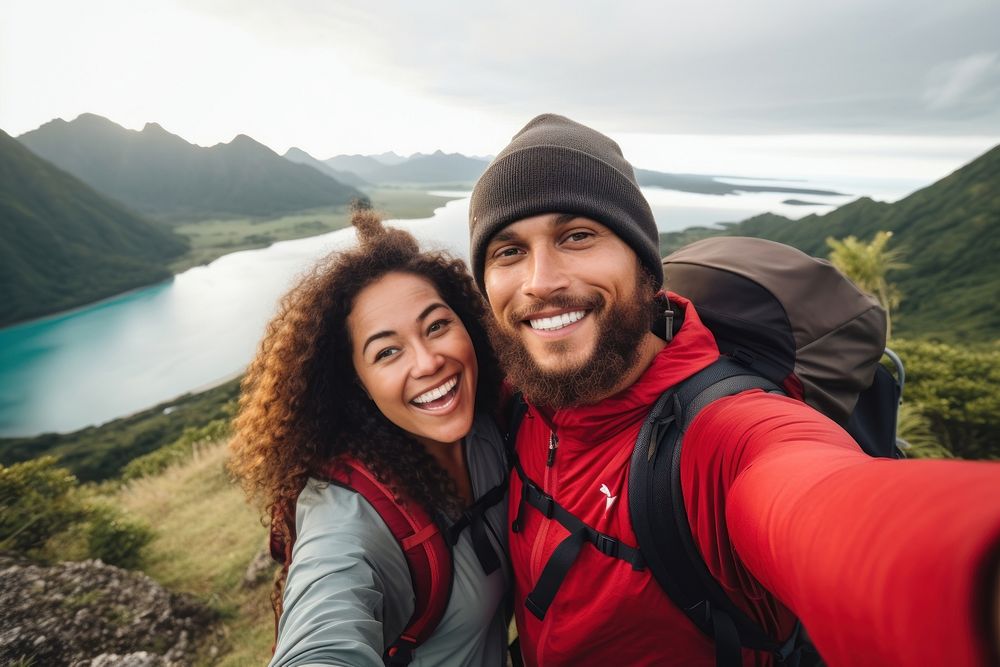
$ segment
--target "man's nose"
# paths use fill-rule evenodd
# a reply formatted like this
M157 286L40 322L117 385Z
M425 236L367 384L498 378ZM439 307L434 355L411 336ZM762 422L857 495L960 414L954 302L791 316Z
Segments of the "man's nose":
M565 265L556 252L548 248L534 249L531 253L528 268L529 273L526 277L522 289L525 294L539 299L543 299L569 286L569 280Z

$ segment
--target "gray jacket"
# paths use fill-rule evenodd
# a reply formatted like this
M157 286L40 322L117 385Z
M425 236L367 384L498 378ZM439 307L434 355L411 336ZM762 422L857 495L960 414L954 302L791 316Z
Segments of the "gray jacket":
M384 647L396 639L413 612L414 596L405 558L389 529L370 505L358 493L310 479L298 499L296 509L296 538L284 594L284 605L272 667L295 667L309 665L381 666ZM445 666L501 667L506 664L506 630L503 611L503 597L510 584L506 545L506 501L487 510L488 536L501 559L502 567L487 577L475 555L468 530L464 530L453 551L454 579L449 605L435 633L414 654L413 667ZM466 438L466 458L474 494L477 498L498 484L507 469L501 436L491 417L477 414L472 430Z

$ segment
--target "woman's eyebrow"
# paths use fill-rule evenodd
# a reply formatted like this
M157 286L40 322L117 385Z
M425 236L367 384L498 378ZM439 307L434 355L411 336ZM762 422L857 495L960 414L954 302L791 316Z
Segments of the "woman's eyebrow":
M396 332L391 330L385 330L373 334L366 339L362 349L362 354L364 354L369 344L378 339L388 337L396 334ZM435 302L426 307L418 316L416 320L418 323L423 321L430 313L439 308L449 308L445 303Z
M439 302L435 302L430 305L423 310L417 318L417 322L419 322L426 318L433 311L438 308L449 308L446 304Z

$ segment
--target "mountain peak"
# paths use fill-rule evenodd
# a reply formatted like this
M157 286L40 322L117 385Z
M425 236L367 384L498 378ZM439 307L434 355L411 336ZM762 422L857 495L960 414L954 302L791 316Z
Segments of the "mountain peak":
M105 117L89 112L85 112L77 116L69 125L88 127L97 127L107 129L111 129L124 130L125 128Z

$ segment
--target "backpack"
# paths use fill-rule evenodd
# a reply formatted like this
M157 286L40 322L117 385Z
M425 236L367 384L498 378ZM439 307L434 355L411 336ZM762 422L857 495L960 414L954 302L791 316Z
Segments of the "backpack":
M885 314L874 298L861 292L826 260L812 258L789 246L755 238L717 237L691 244L662 260L671 289L690 298L702 320L713 333L723 355L718 361L661 394L641 426L630 462L628 499L630 516L638 543L637 550L582 523L527 477L512 451L512 461L523 483L521 508L511 530L520 530L520 513L527 503L562 524L577 539L559 544L525 602L527 609L541 619L585 541L609 556L628 561L634 569L648 568L668 597L715 643L718 667L742 666L741 648L770 652L778 663L800 667L821 662L799 623L788 639L779 641L771 637L733 603L711 575L695 545L685 511L680 482L680 457L685 431L699 411L717 399L754 388L785 394L804 401L843 426L870 456L901 457L894 434L903 378L902 363L885 346ZM513 440L527 407L518 393L511 406L509 432ZM677 324L668 307L662 325L668 342ZM878 362L886 351L897 368L898 380Z
M320 477L328 482L359 493L376 511L394 536L405 558L414 590L414 611L397 640L387 647L383 656L384 664L393 666L410 664L415 650L434 633L444 614L451 594L453 575L452 550L464 528L470 527L474 552L487 575L500 567L500 562L486 535L485 511L505 498L508 484L507 476L496 486L481 496L449 527L444 527L444 522L430 515L418 502L398 502L396 493L381 481L363 464L350 457L341 457L324 466ZM272 558L282 566L282 576L287 575L295 540L293 507L290 512L290 539L286 540L276 527L281 516L273 516L270 534L270 551ZM281 608L275 608L275 642L277 637Z

